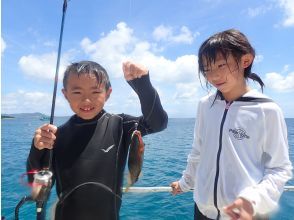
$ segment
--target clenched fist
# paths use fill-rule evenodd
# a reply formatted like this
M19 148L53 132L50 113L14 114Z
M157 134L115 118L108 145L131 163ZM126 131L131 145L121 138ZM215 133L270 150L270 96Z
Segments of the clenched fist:
M34 145L37 149L41 150L45 148L50 149L52 149L56 138L55 134L57 130L57 127L51 124L44 124L35 131L34 140Z
M123 62L122 66L124 74L125 79L128 81L138 78L140 78L145 75L148 75L148 69L144 66L140 64L135 63L131 61L125 61L127 62Z

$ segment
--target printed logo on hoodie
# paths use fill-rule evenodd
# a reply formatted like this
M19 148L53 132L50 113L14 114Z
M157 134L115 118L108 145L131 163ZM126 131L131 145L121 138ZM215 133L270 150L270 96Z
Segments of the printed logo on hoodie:
M247 135L245 130L241 128L237 128L233 129L229 129L229 132L232 132L234 137L235 138L239 140L243 140L245 138L249 139L250 137Z

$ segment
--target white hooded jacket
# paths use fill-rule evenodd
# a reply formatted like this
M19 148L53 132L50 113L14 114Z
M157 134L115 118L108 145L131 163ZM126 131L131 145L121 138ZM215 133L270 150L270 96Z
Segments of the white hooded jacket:
M223 211L223 207L232 203L236 198L241 197L251 202L253 206L254 213L263 214L269 213L276 210L278 206L278 201L283 191L284 184L292 177L292 167L289 157L287 135L287 130L284 118L280 108L274 102L255 90L251 90L242 97L235 101L228 103L220 97L215 98L215 94L207 96L201 99L198 106L194 135L194 140L192 148L187 160L187 166L179 183L182 190L185 191L194 188L194 200L202 214L211 219L217 219L219 214L220 219L227 219L228 217Z

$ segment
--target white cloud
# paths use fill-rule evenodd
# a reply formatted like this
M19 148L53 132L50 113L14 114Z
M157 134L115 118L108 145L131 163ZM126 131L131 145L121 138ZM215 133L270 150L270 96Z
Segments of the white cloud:
M6 44L3 38L1 36L1 54L3 54L6 48Z
M101 38L95 42L93 42L88 38L84 38L81 42L81 46L85 53L89 55L92 59L99 63L106 68L109 74L117 77L121 76L121 63L125 60L128 55L129 51L132 50L137 40L132 35L133 30L128 27L125 23L122 22L117 25L116 29L105 35Z
M57 53L55 52L51 52L53 53L49 53L40 55L29 54L31 55L23 56L21 57L18 63L21 69L27 76L38 79L54 79L55 75L57 58ZM67 65L69 64L70 56L69 54L64 54L61 58L60 62L59 71L62 74L65 70Z
M216 4L222 3L223 0L202 0L203 2L208 3L209 3L210 6L214 6Z
M288 65L287 63L285 66L284 64L283 71L284 72L288 72L290 67L289 63Z
M130 114L140 115L141 113L141 111L139 99L137 94L132 90L124 101L122 103L122 100L118 100L116 101L121 102L120 105L124 110L122 111L127 112Z
M294 26L294 1L292 0L277 0L280 7L284 10L284 14L285 18L283 22L283 26L287 27Z
M183 83L188 82L192 82L196 81L197 77L198 68L197 63L197 56L193 55L186 55L179 57L175 60L174 61L163 57L159 57L152 54L148 54L150 55L141 59L145 61L144 63L148 64L150 71L153 76L153 80L155 80L161 82L166 82L164 83L170 82L174 83L175 82L181 82Z
M51 106L52 94L44 93L35 91L31 92L20 90L13 93L2 95L2 100L1 111L4 113L28 113L39 112L47 114L50 114L51 108ZM70 111L67 103L64 98L60 97L56 97L56 107L55 109L60 111L61 112L55 111L57 115L59 114L64 115L64 112L68 111L69 112Z
M193 82L195 83L180 83L176 84L176 92L173 97L174 100L178 103L187 102L196 103L197 101L197 92L199 87L199 83Z
M42 44L44 44L44 46L49 47L56 47L56 42L54 41L46 41Z
M294 72L290 73L286 76L273 72L271 73L267 73L266 75L265 82L266 86L274 90L276 90L281 92L285 91L283 92L293 91L294 89Z
M273 4L268 4L270 5L262 5L258 7L254 8L248 8L247 12L250 17L254 17L265 14L270 10L271 10L273 6L271 5Z
M170 27L166 27L166 26L161 25L157 27L156 27L154 31L153 32L153 36L156 41L164 40L168 38L168 37L172 35L172 29Z
M274 1L276 5L275 6L271 3L267 3L258 7L254 8L249 8L248 7L247 12L250 17L254 17L259 16L265 14L272 9L277 6L281 8L283 8L282 9L284 13L284 21L283 19L282 24L285 28L286 27L294 26L294 1L292 0L274 0Z
M254 61L255 63L259 63L263 61L264 57L263 55L256 55Z
M179 43L192 44L194 40L195 37L199 35L199 33L194 34L190 31L188 27L184 26L181 27L180 32L178 35L174 34L174 30L172 27L168 27L163 25L159 25L161 26L156 27L154 31L153 32L153 36L156 41L165 41L173 43Z
M84 38L81 43L82 48L86 54L87 54L94 60L103 65L112 76L117 77L122 77L121 62L127 59L130 59L145 65L150 69L150 74L152 75L152 79L161 82L190 82L196 80L197 68L197 56L193 55L186 55L179 57L174 60L171 60L162 56L156 55L152 50L154 44L137 39L133 34L133 30L124 23L122 22L117 25L116 29L111 31L95 42L92 42L89 38Z

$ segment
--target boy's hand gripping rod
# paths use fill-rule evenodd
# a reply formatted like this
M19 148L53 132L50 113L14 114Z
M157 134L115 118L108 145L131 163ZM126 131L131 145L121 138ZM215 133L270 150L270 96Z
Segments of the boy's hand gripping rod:
M51 170L52 170L52 160L53 154L52 150L49 150L49 156L48 167L44 168L36 173L34 176L33 188L34 187L32 195L23 197L16 207L15 210L15 220L18 220L18 216L19 208L27 201L35 201L37 210L37 220L41 220L45 219L45 214L44 209L47 201L49 197L52 185L52 178L53 174ZM64 0L63 5L63 9L61 25L59 41L58 53L57 60L55 76L51 111L50 120L50 124L53 124L55 107L57 87L58 81L58 76L60 61L62 41L63 32L65 16L67 8L67 0Z

